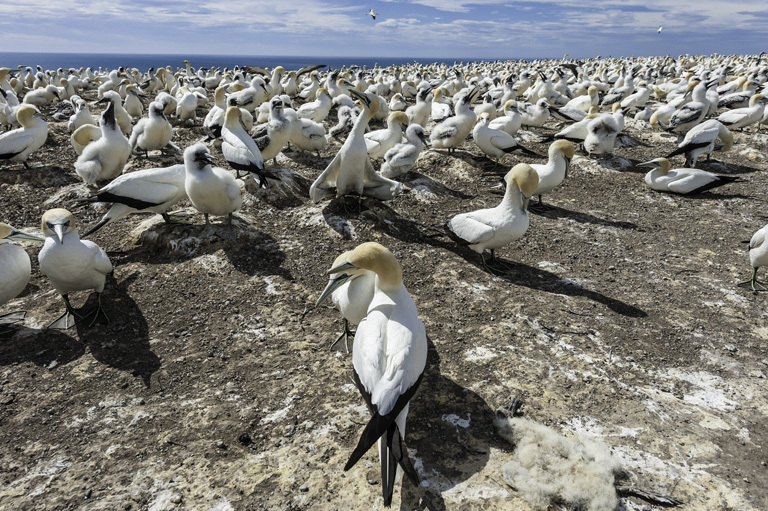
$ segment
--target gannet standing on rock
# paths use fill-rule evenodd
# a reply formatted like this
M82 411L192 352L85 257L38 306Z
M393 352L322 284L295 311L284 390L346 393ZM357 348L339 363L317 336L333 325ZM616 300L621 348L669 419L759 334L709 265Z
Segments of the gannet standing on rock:
M424 128L419 125L413 124L406 129L406 142L397 144L385 153L384 158L384 162L381 167L380 174L385 177L390 178L394 178L405 174L411 170L415 165L421 152L428 142Z
M131 153L131 145L118 127L114 116L115 102L110 102L107 108L102 114L100 122L101 138L87 145L74 164L76 172L84 181L86 185L90 185L97 181L108 180L112 179L121 173Z
M109 321L102 309L101 296L104 289L107 274L113 272L113 267L104 250L89 240L81 241L76 228L76 221L73 215L65 209L53 209L45 212L42 218L42 230L46 237L43 247L38 255L38 259L41 272L46 275L57 292L61 294L67 308L62 316L50 324L48 328L68 329L76 323L74 317L81 318L73 309L69 301L69 292L93 289L97 294L97 308L86 316L94 315L91 325L96 322L101 314Z
M495 249L502 247L522 237L528 229L529 217L527 209L529 198L537 189L539 180L537 172L528 164L519 163L505 175L506 189L504 197L498 206L457 215L447 222L446 231L452 239L462 245L467 245L471 249L480 254L485 268L492 272L500 270L487 264L484 255L485 248L491 251L491 264L496 263Z
M364 135L365 129L374 112L371 110L378 108L378 101L374 101L373 94L369 93L360 93L354 89L350 89L350 94L361 101L363 110L357 119L349 135L336 156L310 187L310 197L314 203L334 193L338 197L344 197L351 194L372 196L381 200L389 200L402 190L402 184L383 177L376 173L368 155Z
M241 171L253 173L257 179L261 187L266 187L266 177L275 178L272 174L265 171L263 157L256 143L245 130L241 120L242 110L236 106L229 106L226 111L224 125L221 133L222 141L221 150L224 157L232 168L236 170L239 179Z
M472 101L480 91L477 86L461 97L455 107L456 115L445 120L433 128L430 137L430 141L433 148L447 148L449 154L457 147L462 144L473 129L477 118L474 112L470 107Z
M672 169L669 160L665 158L658 158L650 161L638 164L639 167L652 168L645 176L645 182L653 190L683 194L697 194L735 181L739 178L733 176L720 176L702 170L691 168L684 168Z
M426 365L427 355L427 339L424 325L418 317L416 307L403 282L401 266L389 250L378 243L368 242L360 245L349 254L344 261L328 270L329 275L358 270L367 270L374 273L374 292L366 316L359 324L353 345L353 378L372 416L343 470L349 471L373 445L378 442L382 480L383 505L388 508L391 504L398 465L415 485L419 485L419 478L410 460L404 439L409 403L419 387Z
M341 312L343 320L343 331L330 346L331 350L344 337L347 353L349 353L348 339L351 334L349 327L350 323L357 325L366 317L370 303L373 297L375 282L375 273L369 270L356 268L350 268L336 273L330 274L329 281L316 303L316 307L320 305L330 296L337 309ZM352 251L347 251L337 257L332 266L334 268L346 262Z
M25 168L29 168L27 161L30 154L43 146L47 139L48 131L48 125L39 115L37 108L31 105L21 105L15 114L22 127L0 134L0 160L18 161L22 162Z
M211 166L213 159L207 147L202 143L197 143L187 148L184 152L184 158L186 175L185 180L185 190L194 207L204 215L207 224L209 224L209 215L223 216L227 214L229 224L232 220L232 213L238 210L242 205L241 186L232 174L221 168Z
M164 168L153 168L136 171L121 175L89 197L77 200L91 202L113 203L111 207L98 223L89 229L83 236L88 236L104 226L129 214L136 212L152 212L161 214L166 223L172 222L166 211L181 200L187 197L185 189L186 172L184 164L179 164Z
M181 152L180 148L171 142L173 134L172 126L163 113L163 106L160 102L152 101L148 108L148 116L145 118L141 118L133 128L129 142L132 150L140 149L144 151L148 158L148 152L152 150L163 150L167 147L177 153Z
M753 269L752 278L748 281L739 284L740 287L750 287L754 293L768 290L765 284L758 282L756 278L758 268L762 266L768 266L768 224L754 233L749 243L749 252L750 262Z
M23 291L29 280L31 273L30 258L25 250L11 242L20 241L27 241L44 242L41 238L18 231L6 223L0 223L0 306L4 305ZM23 313L12 313L10 314L0 315L0 329L5 325L14 323L23 317Z
M539 180L537 188L533 194L538 196L538 207L544 207L542 195L559 186L568 175L570 163L574 156L575 148L572 142L565 140L558 140L551 144L548 151L548 162L545 164L532 164L531 167L537 172Z
M715 119L711 119L695 126L689 131L681 142L676 150L666 156L668 158L680 154L685 154L686 158L684 167L696 167L697 158L702 154L707 154L707 159L710 158L711 152L715 150L715 140L719 139L723 142L723 146L718 150L723 151L727 151L731 149L734 141L732 133L721 123Z

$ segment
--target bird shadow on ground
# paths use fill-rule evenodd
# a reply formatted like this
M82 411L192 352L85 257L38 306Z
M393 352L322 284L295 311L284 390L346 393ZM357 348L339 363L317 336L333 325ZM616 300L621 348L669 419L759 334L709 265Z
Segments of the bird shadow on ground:
M18 329L12 331L9 337L0 338L0 366L9 366L29 362L42 367L50 367L54 361L59 365L63 365L78 359L85 353L85 346L76 339L60 331L43 329L35 329L24 327L22 322L20 327L12 325Z
M246 181L246 190L260 201L279 209L285 208L302 206L306 201L309 196L309 191L311 183L307 178L292 169L280 166L276 167L272 166L267 169L276 179L270 178L267 179L266 188L260 187L258 180L251 178Z
M80 340L90 348L91 353L96 360L118 370L127 372L142 379L145 386L149 389L151 376L161 367L161 360L150 348L148 325L139 307L129 295L128 290L131 284L139 275L138 270L119 283L110 275L102 299L104 311L110 319L108 324L98 322L91 327L92 316L78 322L76 326ZM83 310L95 310L97 297L94 292L87 300Z
M708 161L706 159L697 161L697 168L717 174L731 175L734 174L748 174L762 171L761 169L756 167L750 167L731 162L727 163L714 159Z
M545 208L541 208L537 206L529 207L529 212L536 215L554 219L564 218L568 218L581 223L587 223L619 228L626 229L638 229L637 225L633 223L624 221L612 221L593 216L587 213L569 210L565 208L549 204L545 204Z
M258 274L279 275L292 282L294 276L280 266L285 260L285 254L273 237L258 230L239 215L235 215L232 225L215 223L209 225L169 224L160 221L149 226L136 237L134 246L130 246L128 250L107 253L119 265L135 262L146 264L167 264L193 260L205 255L211 255L221 250L235 269L251 276Z
M30 186L35 188L62 187L69 185L76 184L83 181L72 171L56 165L40 165L34 162L30 162L30 168L26 169L20 163L16 166L6 165L7 166L0 165L0 184L13 184L24 183L25 186Z
M335 156L327 157L318 156L316 153L309 151L304 151L295 147L289 150L283 150L282 155L295 163L312 168L321 172L325 169Z
M426 175L411 171L401 177L401 181L412 188L415 188L419 186L424 186L432 193L438 195L448 195L463 199L469 199L474 196L450 188Z
M412 459L422 481L418 489L405 479L401 487L401 510L428 509L432 511L448 510L442 495L484 469L490 457L490 448L501 444L493 429L494 412L481 396L441 374L439 354L432 340L428 338L428 358L423 381L419 390L410 403L406 439Z

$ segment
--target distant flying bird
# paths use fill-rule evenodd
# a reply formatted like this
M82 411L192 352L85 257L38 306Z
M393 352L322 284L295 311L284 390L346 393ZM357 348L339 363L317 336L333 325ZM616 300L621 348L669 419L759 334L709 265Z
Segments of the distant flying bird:
M659 26L658 31L657 29L657 33L661 33L663 29L663 26Z
M369 11L366 15L367 15L371 16L373 20L375 20L378 13L375 13L371 7Z

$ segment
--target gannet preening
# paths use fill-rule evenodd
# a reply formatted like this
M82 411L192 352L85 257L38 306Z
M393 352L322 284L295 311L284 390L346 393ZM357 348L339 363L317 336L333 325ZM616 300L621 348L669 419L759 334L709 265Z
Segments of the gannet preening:
M111 207L98 223L85 232L83 236L88 236L108 224L135 212L152 212L160 214L166 222L170 224L171 220L167 213L168 209L183 199L187 198L185 187L185 165L178 164L169 167L144 169L121 175L87 198L78 200L93 202L112 203Z
M645 182L653 190L683 194L697 194L735 181L739 178L733 176L720 176L702 170L691 168L684 168L672 169L668 159L664 157L638 164L638 166L652 169L645 176Z
M537 189L539 180L537 172L529 164L519 163L505 175L506 189L504 197L498 206L457 215L447 222L446 229L449 236L461 245L465 245L480 254L484 267L493 273L499 269L489 266L484 257L484 250L489 249L491 253L491 264L496 263L495 249L502 247L522 237L529 227L529 218L527 210L529 198Z
M86 316L94 315L91 325L95 323L102 314L107 321L110 321L102 309L101 296L104 289L107 274L113 272L113 267L104 250L92 241L81 241L78 234L75 217L65 209L52 209L45 212L42 217L42 230L46 238L38 257L41 272L47 276L56 291L62 295L66 306L64 314L48 326L48 328L67 329L75 324L75 318L83 318L73 310L69 300L69 292L93 289L97 294L97 308Z
M366 13L366 15L371 16L373 20L375 20L378 13L375 13L372 8L370 8L368 13Z
M768 224L754 233L748 245L750 262L753 269L752 276L750 280L739 284L740 287L750 287L754 293L768 290L768 285L757 281L756 278L758 268L764 266L768 266Z
M313 202L318 202L324 198L334 194L338 197L344 197L351 194L372 196L381 200L389 200L402 190L402 184L379 175L374 169L367 152L364 135L365 129L379 103L374 101L371 93L361 93L354 89L350 89L350 94L361 102L363 110L357 119L349 135L337 154L331 162L310 187L310 197Z
M401 142L403 130L407 129L409 118L405 113L396 111L390 113L387 119L387 128L369 132L364 135L369 158L383 158L386 152L397 144Z
M375 273L373 295L365 317L360 322L355 336L353 348L353 378L372 416L343 470L348 471L378 441L379 448L384 506L388 508L391 504L398 465L417 487L420 480L410 460L404 439L409 402L419 387L427 361L427 339L424 325L418 317L416 307L403 282L401 266L389 250L378 243L368 242L358 246L340 263L328 270L328 274L338 274L349 271L366 270Z
M70 137L70 141L73 148L77 155L81 155L85 147L92 142L101 138L102 132L101 128L97 125L85 124L74 131Z
M11 242L26 241L44 242L42 238L21 232L7 224L0 222L0 306L4 305L23 291L29 280L31 273L31 265L29 256L25 250ZM23 318L24 312L0 315L0 328L13 323Z
M197 143L184 150L185 174L185 188L187 195L194 207L204 215L207 224L209 224L209 215L228 216L228 223L232 222L232 214L240 208L242 204L241 186L232 174L221 168L211 166L213 159L207 147L202 143Z
M113 107L113 115L122 133L126 135L130 134L132 127L132 120L129 114L125 110L122 105L122 101L119 94L114 91L106 91L102 99L101 99L96 102L97 104L112 103Z
M7 160L17 162L22 162L25 168L30 169L27 160L31 153L42 147L47 139L48 131L48 125L39 115L37 108L31 105L21 105L16 112L16 118L22 127L0 134L0 160Z
M427 146L428 140L424 128L419 125L411 124L406 130L406 142L397 144L386 152L384 156L384 162L381 167L380 172L381 175L388 178L394 178L406 174L414 167L423 148Z
M275 178L274 175L265 170L262 154L256 143L245 130L241 121L242 110L236 106L229 106L226 111L224 125L221 132L222 142L221 150L224 157L232 168L236 170L238 179L241 171L251 173L258 179L260 187L266 187L266 178Z
M320 305L330 296L334 304L341 314L343 321L343 331L330 346L331 350L343 337L346 350L349 354L348 338L352 333L349 328L350 323L357 325L365 318L374 293L375 273L369 270L357 268L346 268L348 269L329 275L329 282L316 302L316 306ZM334 268L346 262L352 251L347 251L337 257L332 266Z
M131 147L129 142L118 127L114 116L115 102L110 102L106 110L102 113L100 123L101 137L86 146L74 164L76 173L83 179L87 186L99 181L112 179L121 173L131 153Z
M142 117L133 128L129 142L133 151L142 150L148 158L148 152L152 150L162 150L169 148L177 153L181 152L180 148L171 142L173 134L173 129L163 112L163 105L159 102L154 101L149 104L147 117Z
M269 119L264 131L265 133L255 137L255 142L261 152L262 160L268 160L272 158L274 165L277 165L277 156L288 143L292 132L291 122L284 114L284 107L283 100L279 97L275 97L271 99L269 104L270 108Z
M457 147L462 144L467 137L472 131L477 119L475 113L470 107L471 103L480 91L479 87L475 87L460 98L455 106L456 115L445 120L433 128L430 137L430 141L433 148L447 148L449 154Z
M539 178L537 187L533 194L538 196L538 202L537 206L542 207L544 206L542 195L559 186L568 175L570 163L574 156L575 148L572 142L565 140L557 140L550 145L548 152L548 162L545 164L531 164L531 166L537 173Z
M493 158L498 166L500 156L515 152L538 157L539 155L518 144L514 137L503 131L489 127L490 117L487 112L483 112L473 130L473 139L479 148L489 157Z
M727 127L715 119L711 119L696 126L691 129L680 143L677 149L666 156L668 158L680 154L686 154L684 167L696 167L697 158L702 154L706 154L709 160L712 151L719 150L724 152L730 150L733 146L734 139L732 134ZM715 142L718 138L723 144L718 150L715 146Z

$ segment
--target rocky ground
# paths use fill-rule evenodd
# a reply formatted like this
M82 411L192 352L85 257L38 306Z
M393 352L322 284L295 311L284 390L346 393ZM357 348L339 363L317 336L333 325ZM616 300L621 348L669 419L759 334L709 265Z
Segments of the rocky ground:
M692 198L649 191L636 164L671 152L675 137L651 130L646 123L628 120L623 146L603 160L577 153L568 180L547 198L553 209L531 215L531 228L521 240L497 252L511 269L502 277L485 272L477 254L432 233L455 213L494 205L501 199L500 176L516 162L541 160L506 156L499 168L482 156L470 138L455 155L429 150L403 181L411 190L386 203L364 198L360 211L347 211L338 200L310 203L307 188L340 148L335 142L319 156L288 151L277 158L280 181L261 191L250 181L243 207L230 227L216 218L210 227L185 201L189 224L166 225L157 216L135 215L105 227L90 238L106 249L116 268L103 297L110 323L58 332L44 328L63 311L63 303L37 266L38 245L26 244L34 270L27 290L0 311L28 310L24 323L0 341L0 502L2 509L176 510L325 509L380 509L382 502L377 456L373 450L346 474L342 469L367 420L368 412L351 379L351 355L327 350L341 329L340 314L329 306L313 307L334 257L364 241L376 240L395 252L430 339L428 370L409 412L407 439L422 485L397 484L394 507L402 509L528 509L528 505L504 481L499 468L514 456L514 449L497 436L492 425L495 410L517 396L525 398L524 416L569 434L586 433L607 444L629 474L629 484L676 497L695 510L768 509L767 396L768 297L735 286L752 274L743 241L766 223L766 134L736 133L736 147L702 168L742 178L739 182ZM69 207L83 228L99 220L106 206L71 202L90 193L75 173L65 122L51 122L47 145L31 157L32 170L4 162L0 168L0 219L28 232L38 232L42 212L53 207ZM168 165L181 159L157 154L132 159L126 171ZM174 142L183 148L203 136L199 125L175 128ZM544 156L548 146L524 130L518 140ZM95 305L95 294L73 293L74 307L87 311ZM635 497L621 501L628 511L658 508ZM551 121L538 133L552 133L557 126ZM213 150L220 166L227 167L219 151Z

